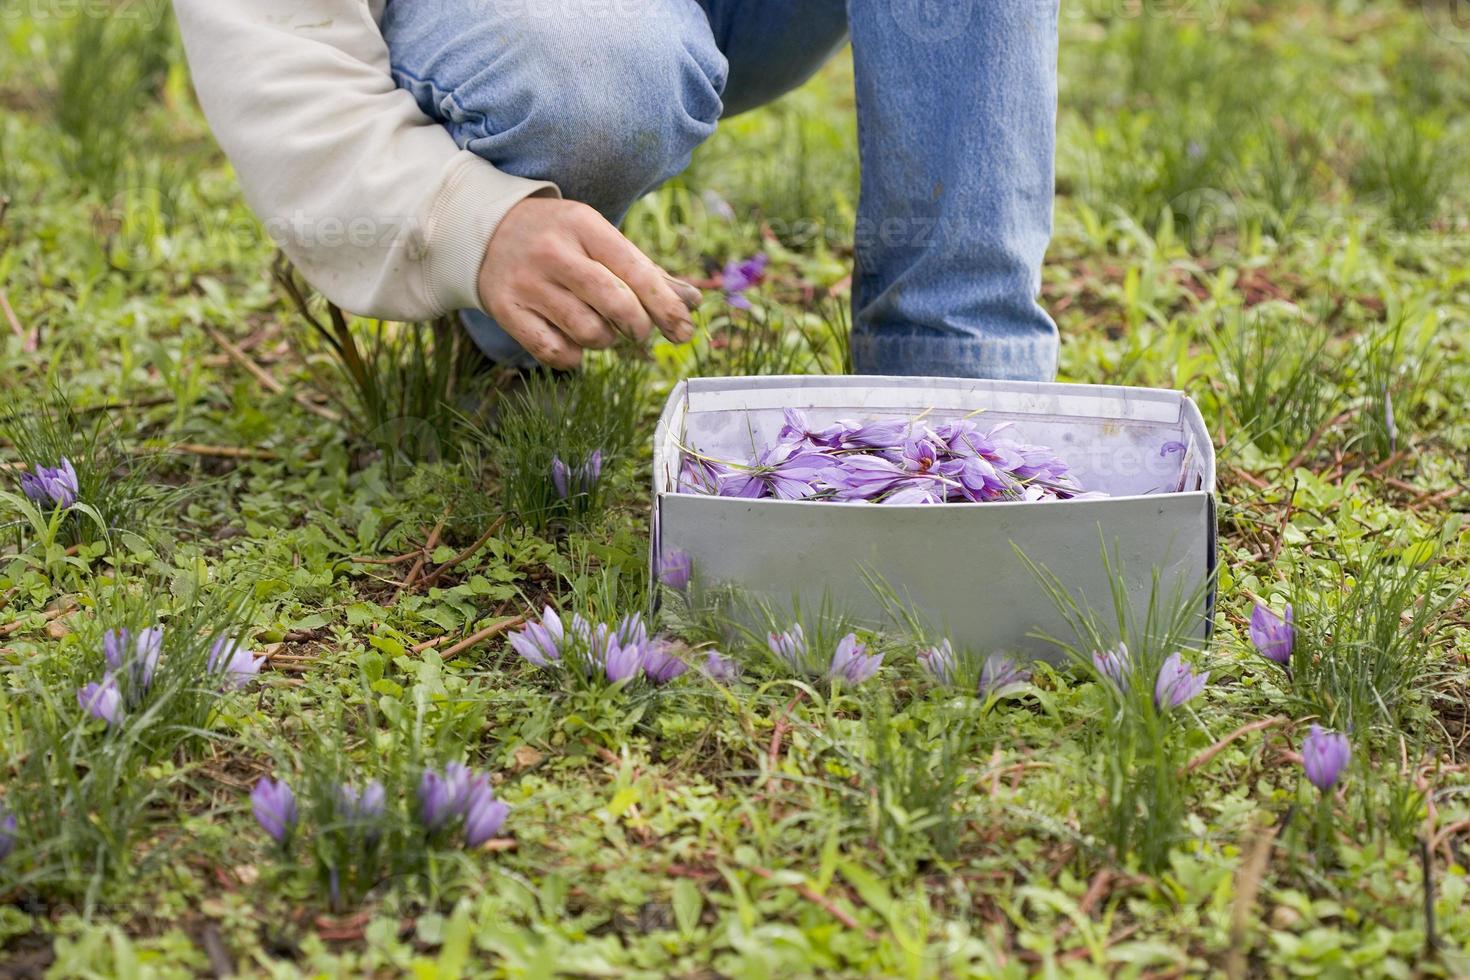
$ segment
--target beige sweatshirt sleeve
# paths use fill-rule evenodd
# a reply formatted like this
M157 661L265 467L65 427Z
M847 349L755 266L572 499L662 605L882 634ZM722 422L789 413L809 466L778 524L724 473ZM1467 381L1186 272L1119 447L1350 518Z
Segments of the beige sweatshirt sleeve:
M388 48L365 0L176 0L175 9L201 103L218 141L234 165L248 202L302 274L333 302L357 314L400 320L427 319L459 308L480 308L476 276L491 234L510 207L532 193L557 194L556 185L507 175L458 145L390 78Z

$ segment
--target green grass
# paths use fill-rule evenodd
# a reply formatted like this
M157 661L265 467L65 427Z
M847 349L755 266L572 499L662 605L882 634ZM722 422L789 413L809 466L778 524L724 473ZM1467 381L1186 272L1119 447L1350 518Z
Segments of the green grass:
M997 697L976 697L974 676L989 651L963 650L962 683L936 684L918 665L922 623L869 638L886 656L879 676L858 688L792 674L764 641L728 618L738 600L694 587L713 612L665 594L660 613L702 657L715 647L743 668L728 686L693 670L666 686L577 684L525 664L504 642L508 621L548 604L602 622L647 605L649 436L663 395L683 376L842 371L858 178L849 63L844 56L779 105L729 121L682 176L634 207L626 231L673 274L711 284L723 263L765 251L770 271L745 313L708 291L695 343L608 362L586 376L502 391L448 328L337 320L303 293L315 331L272 275L274 257L192 101L170 23L0 17L0 288L20 330L0 319L4 479L0 543L0 806L18 817L14 850L0 862L0 972L181 978L231 969L246 976L1172 976L1452 976L1470 973L1467 611L1470 426L1470 185L1460 161L1470 140L1464 36L1438 7L1369 2L1064 10L1056 226L1042 291L1061 328L1063 380L1178 387L1201 403L1220 456L1220 563L1214 639L1185 658L1212 675L1206 693L1174 712L1154 710L1151 669L1183 642L1166 593L1154 619L1120 622L1112 609L1069 610L1085 643ZM74 691L101 671L103 629L158 618L169 625L169 665L116 729L82 719ZM412 818L421 768L459 761L490 774L512 814L494 849L468 852L455 834L424 835ZM1354 758L1334 797L1308 786L1295 755L1312 719L1350 731ZM255 683L222 697L198 669L213 636L238 630L273 659ZM282 855L250 817L249 787L270 772L296 787L303 816L292 851ZM91 513L28 508L15 466L73 458ZM1300 639L1289 675L1251 650L1245 626L1256 601L1294 606ZM336 788L381 780L391 805L371 831L342 818ZM604 448L601 480L563 501L550 482L553 456L573 464ZM1125 689L1097 677L1090 653L1125 638L1142 666ZM815 663L848 631L835 614L803 613Z

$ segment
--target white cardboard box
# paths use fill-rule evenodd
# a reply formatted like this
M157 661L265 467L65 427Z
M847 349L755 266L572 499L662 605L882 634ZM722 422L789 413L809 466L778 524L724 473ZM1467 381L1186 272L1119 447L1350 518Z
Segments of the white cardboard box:
M653 556L679 549L690 556L696 577L711 585L736 585L753 597L788 608L794 596L809 610L826 601L877 626L881 618L863 569L874 571L957 645L982 653L1005 650L1055 660L1057 649L1034 635L1039 632L1072 639L1065 623L1013 544L1111 622L1112 594L1102 558L1103 540L1121 562L1130 600L1141 617L1148 601L1154 568L1159 570L1164 597L1193 594L1209 581L1216 563L1215 464L1211 440L1196 405L1182 393L1159 389L937 378L769 376L690 379L674 387L657 428L654 447ZM1082 488L1110 493L1107 499L969 504L894 505L819 501L750 500L680 493L676 490L684 445L721 459L744 461L779 432L786 408L801 408L816 428L840 419L924 416L934 422L973 414L981 425L1013 421L1012 437L1056 450ZM1213 595L1206 595L1199 636L1208 636Z

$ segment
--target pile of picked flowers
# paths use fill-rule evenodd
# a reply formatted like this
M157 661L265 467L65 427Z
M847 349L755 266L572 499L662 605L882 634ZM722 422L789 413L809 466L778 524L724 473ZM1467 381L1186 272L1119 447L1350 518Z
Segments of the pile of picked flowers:
M678 487L679 492L730 497L911 504L1057 500L1104 497L1104 493L1083 491L1069 475L1068 465L1050 448L1025 443L1006 434L1011 422L985 428L968 417L929 424L920 419L845 420L814 430L803 412L789 408L776 440L745 461L718 460L686 447Z

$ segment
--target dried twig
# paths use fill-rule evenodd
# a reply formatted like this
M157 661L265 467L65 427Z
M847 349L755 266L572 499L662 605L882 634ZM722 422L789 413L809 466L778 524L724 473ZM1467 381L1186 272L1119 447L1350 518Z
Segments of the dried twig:
M34 352L37 348L37 337L34 332L25 331L14 311L4 291L0 289L0 308L13 332L22 342L22 349L26 352Z
M271 461L279 458L275 453L265 449L250 447L215 446L189 442L172 444L166 451L181 455L191 455L230 459L247 459Z
M227 355L250 374L268 391L274 394L282 394L286 392L286 387L212 325L204 324L204 329L216 343L225 351ZM341 417L337 412L317 404L301 392L293 392L292 397L299 405L322 418L335 422L341 422Z
M494 521L476 542L441 565L423 579L421 586L426 588L432 585L446 572L471 557L489 542L506 520L506 516L502 515Z
M1226 966L1226 974L1233 980L1246 977L1246 938L1261 885L1263 881L1279 826L1272 826L1260 834L1236 875L1234 900L1231 913L1231 949Z
M866 939L870 941L876 941L879 935L873 930L865 928L849 913L836 904L833 900L818 892L809 884L803 882L776 882L792 888L805 899L823 909L848 928L856 930L861 928ZM775 873L768 869L753 865L746 870L768 881L775 881Z
M443 659L448 660L465 650L504 631L521 625L526 622L526 616L518 616L499 621L482 629L440 652Z
M1283 716L1276 716L1254 721L1240 727L1195 755L1178 772L1182 776L1206 764L1233 742L1238 739L1255 731L1264 730L1286 722L1288 719Z
M437 545L440 536L444 528L445 520L441 519L431 531L424 547L390 601L389 606L395 604L407 590L413 586L427 561L429 555Z

